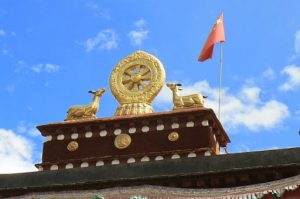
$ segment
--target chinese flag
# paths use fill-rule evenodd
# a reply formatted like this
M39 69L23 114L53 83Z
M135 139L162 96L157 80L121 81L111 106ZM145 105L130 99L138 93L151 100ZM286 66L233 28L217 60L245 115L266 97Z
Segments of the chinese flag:
M224 42L225 40L225 35L223 23L223 13L222 13L217 20L213 27L213 28L210 33L203 48L199 57L198 60L199 61L201 62L206 60L210 58L212 58L214 46L215 43L220 42Z

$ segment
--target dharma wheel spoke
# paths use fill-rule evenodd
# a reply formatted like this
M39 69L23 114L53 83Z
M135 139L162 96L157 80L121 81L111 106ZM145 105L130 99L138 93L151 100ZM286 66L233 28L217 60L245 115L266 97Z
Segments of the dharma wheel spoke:
M132 90L134 82L133 84L133 82L129 82L126 86L129 90Z
M123 79L122 82L123 84L127 84L127 83L131 82L131 79L129 78L127 79Z
M134 91L138 91L139 90L138 83L134 83L134 88L133 89Z
M141 77L142 80L150 80L151 78L151 74L149 72L148 74Z
M139 83L143 88L147 85L142 81L144 80L140 80Z
M145 68L144 71L141 72L141 75L144 75L148 73L149 72L151 71L147 68Z
M126 70L125 73L130 76L134 75L133 74L132 70L130 69L128 70Z
M150 80L151 82L151 73L150 69L142 65L135 65L126 69L123 74L122 79L122 83L128 90L137 92L135 91L143 90L149 83Z
M140 73L141 66L139 65L137 65L136 68L136 74Z

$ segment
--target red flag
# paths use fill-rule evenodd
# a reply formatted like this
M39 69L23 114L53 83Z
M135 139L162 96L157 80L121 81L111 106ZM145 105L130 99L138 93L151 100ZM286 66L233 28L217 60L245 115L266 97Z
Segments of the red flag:
M212 58L214 46L215 43L220 42L224 42L225 40L225 35L223 23L223 13L222 13L217 20L213 27L213 28L210 33L203 48L199 57L198 60L199 61L201 62L206 60L210 58Z

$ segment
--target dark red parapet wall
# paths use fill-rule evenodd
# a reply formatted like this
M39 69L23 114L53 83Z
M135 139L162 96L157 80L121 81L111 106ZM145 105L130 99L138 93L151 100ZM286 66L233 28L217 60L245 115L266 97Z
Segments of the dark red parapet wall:
M212 155L219 154L219 147L225 147L230 140L216 116L211 109L203 108L194 108L135 116L127 116L95 119L91 120L81 120L47 124L37 127L46 139L43 150L43 163L35 165L41 170L52 170L78 167L101 166L108 164L114 164L131 163L136 162L179 158L184 157L194 157L198 155ZM129 146L123 149L115 148L114 141L119 134L126 134L130 136L131 142ZM78 150L72 151L67 149L68 144L73 141L77 142L78 146ZM172 142L168 138L169 134L176 132L179 136L178 140Z

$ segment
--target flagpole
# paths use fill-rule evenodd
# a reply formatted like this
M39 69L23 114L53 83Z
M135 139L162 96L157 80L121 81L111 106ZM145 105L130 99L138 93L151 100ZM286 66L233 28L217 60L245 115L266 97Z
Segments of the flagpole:
M220 121L221 119L221 103L222 87L222 65L223 59L222 55L223 57L222 52L222 42L220 42L220 63L219 78L219 98L218 102L219 100L218 107L218 115Z

